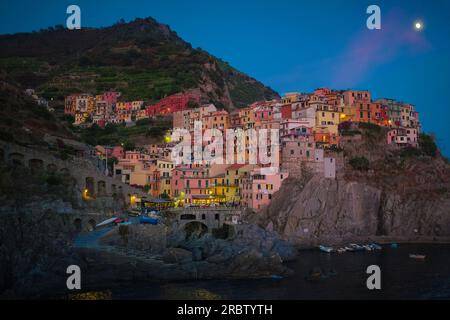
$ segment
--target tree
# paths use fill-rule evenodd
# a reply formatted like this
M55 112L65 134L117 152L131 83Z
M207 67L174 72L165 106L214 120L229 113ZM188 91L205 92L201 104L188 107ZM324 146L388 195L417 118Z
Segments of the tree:
M366 171L369 169L369 161L367 158L363 157L355 157L350 160L349 163L355 170Z
M424 134L420 134L419 139L419 144L421 149L424 154L431 157L435 157L437 155L437 151L438 149L433 136L431 135Z
M123 142L122 145L125 151L131 151L135 149L135 145L134 143L127 140L128 141Z

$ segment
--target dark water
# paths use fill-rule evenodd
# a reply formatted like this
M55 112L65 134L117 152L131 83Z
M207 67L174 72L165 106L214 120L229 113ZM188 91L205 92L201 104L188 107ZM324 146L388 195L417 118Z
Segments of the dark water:
M116 299L450 299L450 245L400 245L396 250L390 247L384 247L382 251L366 253L367 252L336 254L326 254L315 250L301 251L298 260L286 265L295 271L295 275L281 280L266 279L252 280L234 280L192 281L158 284L132 283L110 288L91 291L90 295ZM366 270L369 265L378 265L381 269L381 290L369 291L366 286L367 277ZM314 267L318 267L325 271L333 269L337 274L316 282L307 281L306 277ZM408 257L410 253L427 255L425 261L414 260Z

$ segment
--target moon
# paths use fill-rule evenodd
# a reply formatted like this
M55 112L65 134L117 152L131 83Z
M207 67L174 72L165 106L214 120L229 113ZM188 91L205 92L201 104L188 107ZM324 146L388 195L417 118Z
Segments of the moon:
M424 27L422 22L421 21L417 21L414 23L414 27L416 31L421 31L423 28Z

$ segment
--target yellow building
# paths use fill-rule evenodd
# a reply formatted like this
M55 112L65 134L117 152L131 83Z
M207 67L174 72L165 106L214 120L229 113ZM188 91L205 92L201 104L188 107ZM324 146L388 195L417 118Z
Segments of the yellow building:
M351 121L353 121L355 118L356 110L354 106L344 106L341 111L340 114L340 122Z
M227 112L223 110L221 111L211 112L211 113L205 116L204 115L203 121L205 122L203 125L205 130L206 129L216 129L223 130L223 131L229 128L230 128L230 121L228 112Z
M244 175L252 170L256 167L255 165L241 164L236 164L226 167L226 172L218 174L210 178L210 194L216 203L239 204L241 199L240 194L240 180Z
M255 116L254 111L250 108L244 108L239 110L240 125L244 130L247 129L253 128L255 124Z
M331 134L338 134L338 126L340 122L340 118L341 114L336 107L326 106L318 106L316 110L316 128L325 129Z
M85 112L76 112L75 114L75 118L74 125L79 125L85 123L86 121L89 117L89 113Z
M223 173L218 175L210 177L209 182L209 193L212 198L213 203L225 203L227 202L226 195L227 191L227 187L225 183L225 173L224 175Z
M226 173L225 178L225 182L228 188L226 193L227 203L232 203L239 204L241 199L240 193L241 194L239 185L241 178L246 174L244 173L249 172L255 168L255 165L241 164L235 164L228 167Z
M294 93L286 93L284 97L282 98L281 103L286 104L293 103L299 101L301 94L297 92L292 92Z
M156 162L157 169L159 172L159 195L165 194L169 196L171 196L171 182L172 170L174 169L175 165L172 161L163 159L157 159Z

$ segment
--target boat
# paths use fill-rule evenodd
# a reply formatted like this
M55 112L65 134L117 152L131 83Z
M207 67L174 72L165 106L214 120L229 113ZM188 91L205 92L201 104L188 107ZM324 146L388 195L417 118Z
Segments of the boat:
M332 247L328 247L321 245L319 247L320 250L327 253L331 253L333 250L333 248Z
M372 251L373 250L371 246L369 245L363 245L361 246L365 249L364 250L368 251Z
M158 219L150 217L142 216L140 216L139 219L139 223L142 224L146 224L157 225L158 223Z
M338 251L336 252L340 253L344 253L348 250L345 248L340 248L336 250Z
M382 247L379 245L375 243L374 243L370 244L370 245L373 250L382 250Z
M102 223L99 223L95 226L96 228L107 225L113 223L114 223L115 220L119 218L117 217L113 217L111 218L110 218L101 222Z
M349 252L354 252L355 251L354 248L348 247L346 246L344 249Z
M352 244L354 243L350 244L350 247L354 249L354 251L364 251L365 249L364 247L357 244Z
M426 255L414 254L409 254L409 257L412 259L420 260L424 260L426 257Z

